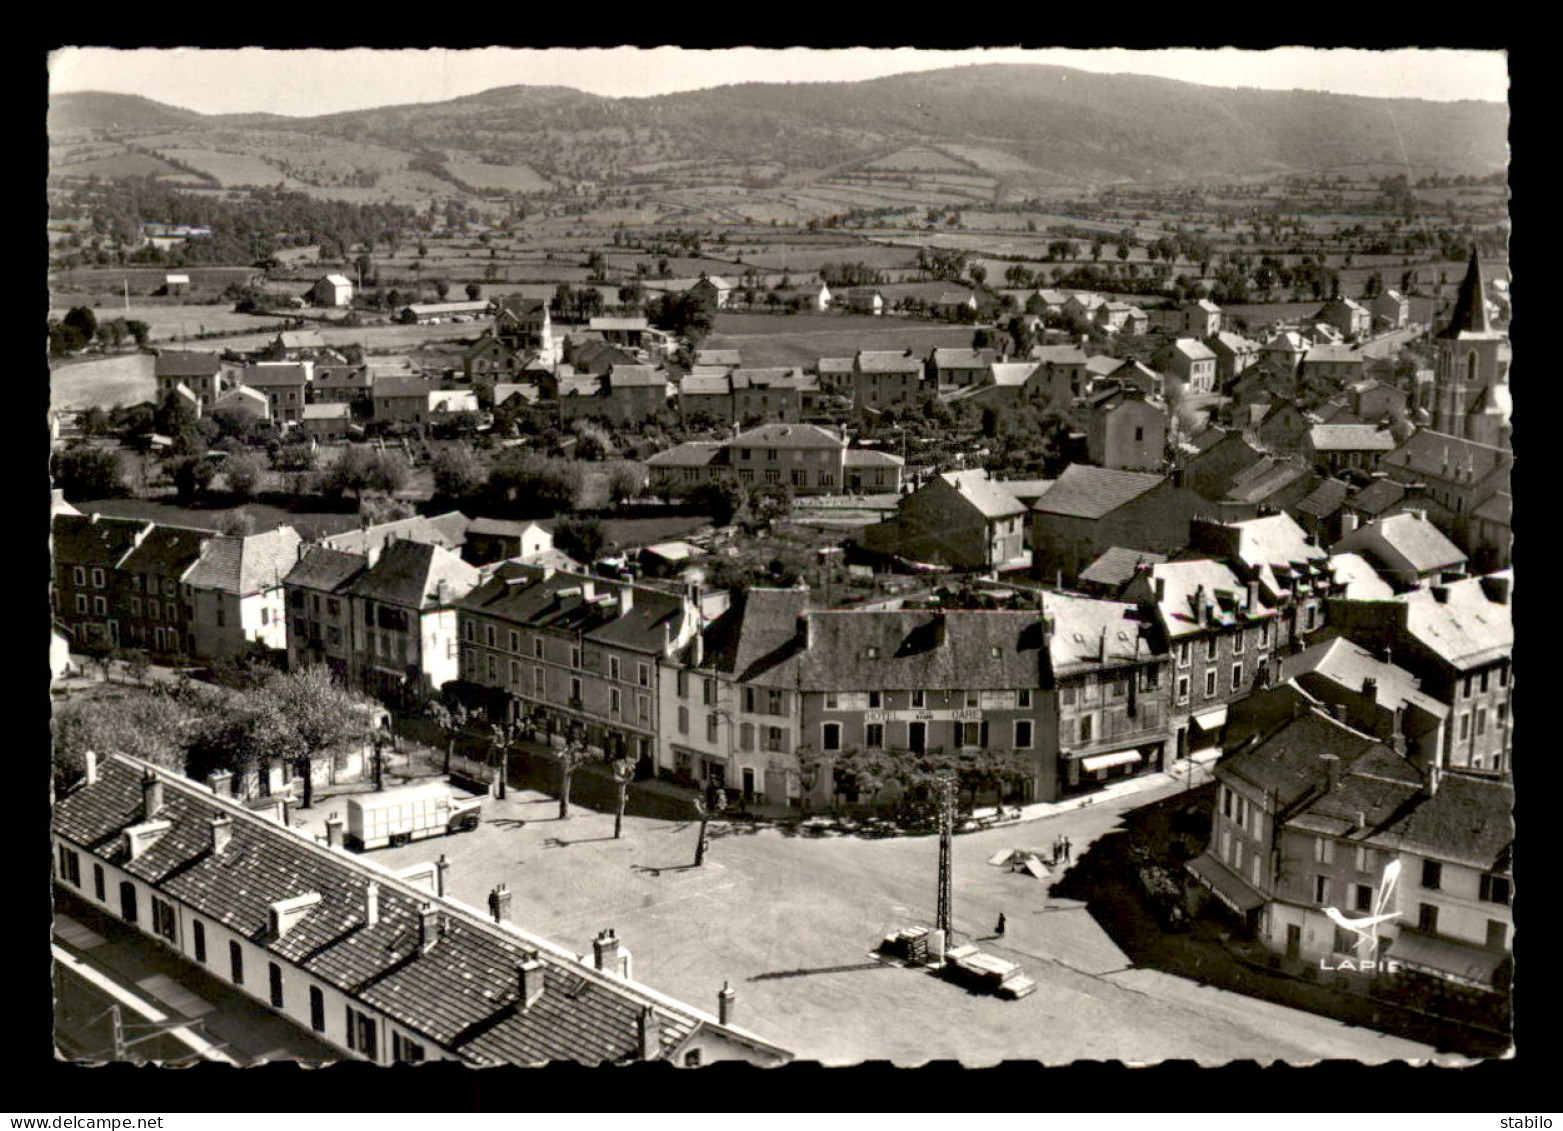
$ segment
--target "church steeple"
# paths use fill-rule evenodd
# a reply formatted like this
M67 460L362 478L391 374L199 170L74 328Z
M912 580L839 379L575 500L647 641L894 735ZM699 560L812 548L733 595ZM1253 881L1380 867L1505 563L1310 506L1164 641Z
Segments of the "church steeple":
M1489 334L1491 330L1487 312L1486 292L1478 251L1473 247L1468 270L1459 290L1449 324L1437 336L1444 339L1457 339L1462 333Z

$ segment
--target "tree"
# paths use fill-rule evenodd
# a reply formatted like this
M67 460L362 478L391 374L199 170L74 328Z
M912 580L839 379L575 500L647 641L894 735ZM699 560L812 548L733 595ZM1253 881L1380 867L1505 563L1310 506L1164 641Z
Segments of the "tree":
M70 309L62 320L62 324L75 330L80 336L83 343L90 343L97 334L98 324L95 314L89 307L79 306Z
M413 517L417 510L411 502L375 492L366 492L359 500L359 515L362 523L372 526Z
M554 533L556 547L578 561L589 563L601 556L607 544L605 529L601 521L595 518L574 516L566 516L556 521Z
M168 466L168 472L179 498L183 501L190 501L207 492L216 476L216 468L211 461L201 456L191 455L172 461Z
M563 747L556 752L560 769L559 820L569 819L570 814L569 810L570 794L574 773L586 759L588 753L583 728L580 724L571 724L565 735Z
M81 446L64 449L54 454L52 474L55 484L67 499L82 501L123 496L128 491L117 454L112 450Z
M448 298L451 287L450 283L446 280L441 279L436 281L434 285L437 295L442 302Z
M621 463L610 470L608 474L608 496L614 503L622 503L631 501L642 494L646 486L646 480L639 466L631 463Z
M393 494L402 489L410 471L404 457L394 452L373 451L360 447L349 447L326 473L323 483L327 490L347 492L360 499L367 490Z
M245 697L245 705L259 713L276 744L277 753L291 760L304 782L302 808L310 808L313 798L313 769L322 757L348 741L364 738L369 728L366 698L343 687L331 670L323 665L310 665L287 672L277 672Z
M623 817L626 805L628 787L633 779L637 763L621 736L615 739L616 748L608 760L611 775L616 787L616 800L614 834L614 839L621 838Z
M980 287L985 283L987 276L987 272L986 268L979 264L971 266L968 273L970 278L975 285Z
M512 503L530 516L550 516L574 508L581 486L581 475L572 464L537 456L514 448L501 453L491 469L489 479L491 488L501 499Z
M473 282L469 282L464 289L467 299L474 302L479 301L482 291L480 284Z
M436 453L430 464L436 494L449 499L462 499L479 494L488 484L488 472L482 460L465 443L454 443L445 446Z
M453 698L448 702L437 698L430 701L425 709L425 714L440 730L446 741L444 768L446 774L450 773L455 741L465 728L470 718L470 712L466 705Z
M241 509L237 509L224 515L219 523L219 532L225 535L242 537L254 533L256 529L256 521L250 513Z
M54 767L57 781L65 785L82 774L87 750L102 756L112 752L127 754L184 775L187 769L187 754L194 737L193 728L199 717L191 707L174 695L158 688L65 701L54 710L51 722Z
M741 485L725 480L719 482L701 484L688 493L687 501L702 513L710 514L714 526L727 526L746 500Z
M176 455L192 456L205 452L207 446L198 411L189 401L174 390L169 390L157 405L153 420L156 431L172 440L171 452Z
M61 323L50 323L49 328L49 347L52 355L61 356L76 352L84 348L87 343L77 328Z
M125 323L126 332L134 339L138 348L145 348L149 339L150 331L150 325L142 320L128 319Z
M248 453L230 455L223 467L224 478L230 492L246 499L253 497L259 484L264 468L259 458Z

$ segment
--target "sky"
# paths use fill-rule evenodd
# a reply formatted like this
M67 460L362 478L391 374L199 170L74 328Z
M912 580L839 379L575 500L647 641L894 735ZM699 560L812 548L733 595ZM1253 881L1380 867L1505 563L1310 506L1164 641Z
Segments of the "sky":
M562 85L606 96L647 96L745 82L850 81L973 63L1030 63L1066 66L1097 72L1151 75L1219 86L1317 90L1370 96L1506 102L1508 89L1506 56L1500 51L1402 49L1390 50L1279 48L1266 51L988 48L945 51L916 48L774 49L740 48L713 50L617 48L345 50L63 48L50 58L51 93L95 91L134 94L204 113L266 112L306 117L401 103L438 101L511 85Z

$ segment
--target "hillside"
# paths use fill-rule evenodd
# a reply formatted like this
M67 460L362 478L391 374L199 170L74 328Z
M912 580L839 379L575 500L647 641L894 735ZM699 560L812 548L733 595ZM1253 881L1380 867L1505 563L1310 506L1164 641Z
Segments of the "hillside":
M606 98L562 87L511 86L438 103L395 106L303 119L248 114L209 117L125 95L69 94L53 100L51 129L92 128L114 135L205 126L231 135L268 129L383 147L429 160L525 163L554 180L620 181L673 172L686 177L716 166L763 167L792 176L847 169L911 148L932 149L938 159L1010 185L1100 185L1127 181L1178 182L1260 172L1308 172L1386 165L1423 172L1488 174L1506 167L1508 107L1495 103L1448 103L1213 87L1143 76L1098 74L1051 66L977 65L848 83L749 84L644 98Z

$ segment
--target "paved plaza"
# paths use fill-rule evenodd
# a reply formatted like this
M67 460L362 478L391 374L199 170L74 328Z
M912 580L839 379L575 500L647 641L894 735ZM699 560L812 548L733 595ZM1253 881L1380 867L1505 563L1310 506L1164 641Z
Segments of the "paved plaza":
M612 838L613 815L578 806L561 822L554 797L515 788L504 801L487 800L480 829L372 854L394 869L448 855L452 895L480 909L500 881L513 892L516 924L589 957L594 935L611 926L632 954L634 978L714 1013L724 980L738 991L735 1021L796 1051L798 1057L837 1065L867 1059L906 1065L953 1059L975 1067L1011 1059L1064 1063L1079 1059L1151 1063L1175 1057L1214 1065L1235 1059L1308 1063L1327 1058L1379 1061L1436 1058L1431 1047L1147 969L1134 969L1080 902L1048 897L1048 883L986 864L1002 848L1049 851L1054 837L1068 835L1078 858L1093 839L1116 826L1122 809L1166 796L1183 787L1171 781L1141 793L1031 822L960 836L955 840L954 917L957 936L1021 964L1039 991L1017 1003L973 994L922 971L881 964L870 951L890 930L934 920L936 837L870 839L715 824L706 863L694 869L697 825L630 815L622 840ZM341 799L324 799L297 817L316 832ZM1004 939L990 938L1001 910L1008 919Z

